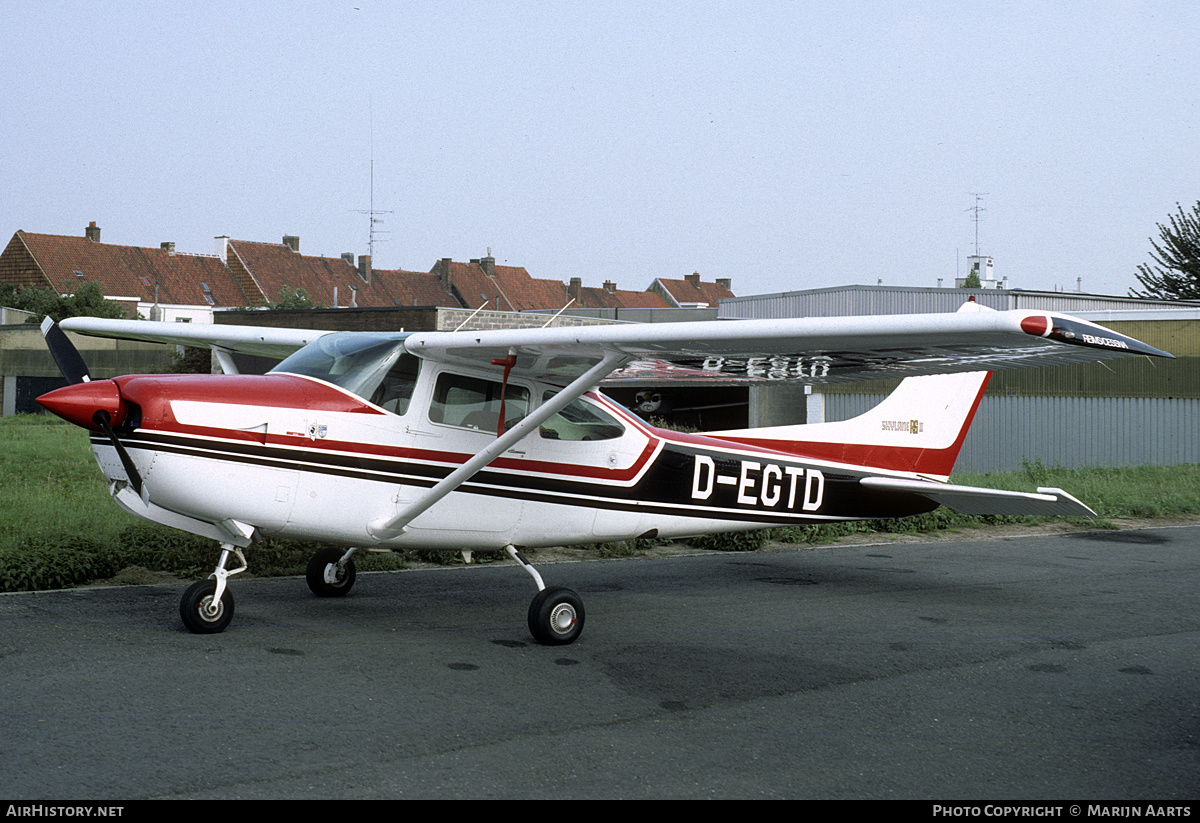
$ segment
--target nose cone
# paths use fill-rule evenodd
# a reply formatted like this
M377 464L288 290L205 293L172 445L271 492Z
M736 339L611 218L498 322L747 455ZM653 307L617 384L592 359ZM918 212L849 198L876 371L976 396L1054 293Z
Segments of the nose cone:
M103 431L95 421L96 414L101 411L107 412L113 426L119 426L123 419L125 411L117 384L111 380L98 380L70 385L50 392L37 398L37 402L48 410L68 421L92 431Z

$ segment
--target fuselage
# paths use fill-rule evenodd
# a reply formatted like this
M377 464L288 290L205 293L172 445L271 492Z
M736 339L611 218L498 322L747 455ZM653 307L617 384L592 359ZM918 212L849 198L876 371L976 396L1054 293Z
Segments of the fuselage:
M425 364L400 404L374 393L373 401L325 380L299 374L171 376L132 376L112 380L122 405L118 436L139 469L152 506L203 522L237 521L254 527L260 534L351 546L481 549L602 542L648 535L671 537L782 525L907 515L932 509L935 504L911 495L868 491L857 483L872 470L706 436L682 434L651 427L598 393L591 392L524 439L414 521L396 538L380 542L367 531L366 524L399 511L496 438L495 375L473 375ZM514 379L505 388L511 424L558 387ZM91 443L102 470L117 485L126 474L108 437L94 432ZM91 393L105 393L93 382Z

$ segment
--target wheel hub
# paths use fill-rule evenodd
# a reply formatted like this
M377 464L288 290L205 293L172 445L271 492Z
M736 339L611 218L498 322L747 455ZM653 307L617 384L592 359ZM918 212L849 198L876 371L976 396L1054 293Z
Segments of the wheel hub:
M565 603L561 603L554 608L551 612L550 619L550 626L556 633L565 634L571 630L576 621L576 613L574 608L569 604Z
M331 563L326 566L324 577L326 583L336 586L343 582L345 575L344 568L335 563Z
M215 601L213 596L209 595L201 600L199 611L201 618L211 622L218 620L223 612L223 603L220 601Z

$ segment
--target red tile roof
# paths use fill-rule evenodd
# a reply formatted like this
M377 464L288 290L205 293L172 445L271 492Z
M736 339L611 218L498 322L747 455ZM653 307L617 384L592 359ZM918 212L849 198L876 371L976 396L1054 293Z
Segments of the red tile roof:
M457 263L447 258L438 262L432 271L466 307L474 309L486 301L489 309L504 311L548 310L556 311L564 307L569 299L566 286L560 281L532 278L524 267L496 266L488 258L467 263Z
M332 307L335 287L338 292L338 302L343 305L348 304L352 296L351 285L364 289L368 286L359 276L357 270L344 259L304 256L282 243L266 243L237 240L228 240L226 262L235 275L242 269L249 274L258 290L268 301L278 302L285 286L295 291L304 290L314 303ZM359 305L376 305L373 303L364 303L360 294Z
M578 278L573 278L568 290L571 297L576 298L571 308L669 308L670 304L660 295L651 291L639 292L619 289L610 281L606 281L603 287L585 287L578 284Z
M715 308L720 300L735 296L730 289L721 283L701 281L698 273L694 273L681 280L673 279L657 278L649 289L657 291L677 306L699 303Z
M375 269L371 277L381 293L386 293L392 302L387 305L422 307L462 308L460 304L442 285L436 274L432 272L416 272L400 270L387 270Z
M252 278L255 285L272 302L278 302L283 286L296 290L303 289L314 303L332 307L336 288L338 306L348 306L353 298L358 307L429 306L460 308L460 304L446 291L433 273L398 270L371 270L368 281L347 259L304 256L287 245L236 240L229 240L227 262L237 276L242 268Z
M51 288L62 294L72 293L80 282L95 281L109 298L134 298L153 303L157 286L159 303L209 306L203 286L207 284L213 304L220 306L242 305L249 302L220 260L214 256L173 253L167 250L100 243L86 238L31 233L17 231L2 256L9 261L25 261L25 270L16 270L11 262L3 267L3 282Z
M657 279L646 292L617 289L610 281L602 287L582 287L574 277L570 287L557 280L532 278L524 267L497 265L490 256L461 264L445 257L428 272L374 270L366 279L348 259L304 256L287 244L223 239L225 263L218 256L176 253L171 250L114 245L87 238L17 232L0 257L0 283L49 287L61 293L71 293L80 281L96 281L107 296L153 302L157 285L159 303L227 307L279 302L284 287L305 291L315 304L333 306L335 289L339 306L381 307L402 306L479 308L485 301L489 309L505 311L559 311L575 297L574 308L664 308L693 302L715 306L718 299L734 296L723 284L700 282L698 273L679 280Z

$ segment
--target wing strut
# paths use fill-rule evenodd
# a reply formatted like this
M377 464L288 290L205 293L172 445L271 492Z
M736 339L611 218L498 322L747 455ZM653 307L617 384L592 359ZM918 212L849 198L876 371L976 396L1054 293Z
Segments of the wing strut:
M374 520L367 525L367 532L380 542L396 538L403 533L407 524L459 487L492 461L569 404L597 385L629 358L624 353L608 352L602 360L534 411L432 487L428 492L391 518Z

